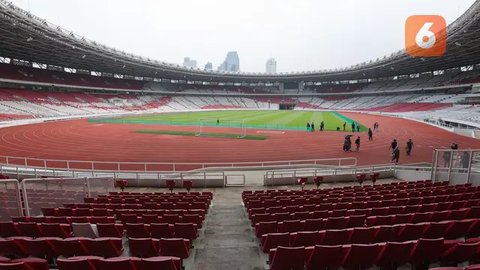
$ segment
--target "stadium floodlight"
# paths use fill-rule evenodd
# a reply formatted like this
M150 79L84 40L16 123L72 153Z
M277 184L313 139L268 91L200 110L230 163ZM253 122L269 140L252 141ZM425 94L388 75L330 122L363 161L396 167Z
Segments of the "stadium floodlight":
M32 37L28 37L27 40L27 42L29 42L33 40L33 38Z

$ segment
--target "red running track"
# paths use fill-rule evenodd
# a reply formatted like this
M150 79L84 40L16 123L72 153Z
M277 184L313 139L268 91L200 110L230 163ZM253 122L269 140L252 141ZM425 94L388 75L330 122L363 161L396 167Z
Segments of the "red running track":
M449 147L452 142L458 143L460 148L480 148L480 141L475 139L454 134L426 124L404 119L355 113L344 113L344 115L367 126L372 126L377 120L380 124L380 131L374 134L374 141L369 142L366 133L360 133L362 142L360 152L343 153L342 148L345 132L319 132L311 133L300 131L287 131L283 134L267 134L269 139L262 141L146 134L135 133L135 130L144 129L197 130L195 127L127 124L106 124L90 123L86 120L61 121L10 127L0 129L1 138L0 149L0 156L10 156L47 159L91 161L198 163L223 162L247 162L316 159L346 157L357 157L359 165L382 164L390 162L389 144L395 137L399 142L401 152L400 163L432 162L432 149ZM414 148L412 156L406 156L403 148L408 138L413 138ZM71 167L88 169L91 165L82 162L69 164ZM95 169L117 169L114 164L97 165ZM218 132L233 132L232 129L208 128ZM65 167L67 163L48 163L52 167ZM44 166L41 162L29 160L28 165ZM149 167L148 170L166 170L171 167ZM122 166L122 170L134 169L143 170L143 166L126 168ZM258 130L248 129L248 134L256 134ZM185 165L176 170L193 169ZM18 164L23 164L24 160L17 160Z

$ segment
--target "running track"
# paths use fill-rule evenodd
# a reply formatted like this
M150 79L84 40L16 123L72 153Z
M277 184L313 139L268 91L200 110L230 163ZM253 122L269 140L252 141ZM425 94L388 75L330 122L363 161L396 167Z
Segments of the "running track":
M106 124L90 123L84 120L61 121L10 127L1 129L0 155L33 158L67 160L97 161L146 162L160 162L177 163L246 162L311 159L346 157L357 157L359 165L382 164L390 162L389 144L395 137L399 142L401 152L400 163L432 162L432 149L449 147L452 142L458 143L460 148L480 148L480 140L460 136L426 124L403 119L354 113L342 113L346 116L368 126L372 126L375 121L380 122L380 131L374 134L374 142L369 142L366 132L360 134L362 140L360 152L344 153L342 148L345 132L319 132L311 133L300 131L288 131L283 134L268 134L269 139L262 141L225 139L147 134L137 134L134 130L145 129L195 130L195 127L181 127L128 124ZM413 156L406 156L404 149L405 143L411 137L414 142ZM71 163L70 167L83 168L90 168L86 163ZM97 169L116 169L113 164L98 165ZM218 132L232 132L232 129L209 128ZM48 166L63 167L64 163L52 163ZM165 170L165 167L149 167L149 170ZM43 166L35 161L28 161L29 165ZM257 130L248 129L248 134L255 134ZM120 168L122 169L143 169L143 167ZM176 169L193 169L187 166ZM6 160L0 157L0 163ZM24 161L18 160L19 165Z

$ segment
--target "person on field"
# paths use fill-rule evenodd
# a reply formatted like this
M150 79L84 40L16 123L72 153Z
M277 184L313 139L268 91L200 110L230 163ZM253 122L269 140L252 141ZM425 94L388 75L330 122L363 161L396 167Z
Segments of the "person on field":
M217 119L216 123L217 121L217 125L219 125L220 122L218 118Z
M356 128L357 132L360 132L360 126L357 122Z
M392 150L393 151L397 148L398 144L395 138L391 143L390 148L389 146L389 150Z
M310 132L310 124L308 121L306 127L308 132L309 130Z
M315 130L315 126L313 121L311 124L311 132L314 132Z
M346 131L346 122L344 122L343 127L343 131Z
M409 156L410 155L413 148L413 143L412 139L409 139L406 144L406 154Z
M352 122L351 126L352 128L352 132L355 132L355 126L356 128L355 122Z
M372 141L373 139L373 133L371 128L369 128L368 133L369 141Z
M324 125L325 127L324 121L321 121L320 126L320 131L323 131L324 129Z
M356 152L359 152L360 146L360 137L359 135L355 141L356 148Z
M400 155L400 151L398 147L398 145L393 151L392 163L394 160L396 165L397 163L398 165Z

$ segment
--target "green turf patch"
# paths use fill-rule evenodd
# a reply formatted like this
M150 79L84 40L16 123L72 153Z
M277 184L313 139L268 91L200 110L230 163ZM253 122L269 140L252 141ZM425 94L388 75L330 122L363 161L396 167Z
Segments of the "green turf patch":
M184 131L162 130L137 130L136 133L151 134L166 135L189 136L199 137L222 138L236 139L253 140L265 140L269 137L268 136L260 135L247 135L243 136L243 137L238 134L220 133L208 133L202 132L200 136L195 132Z
M115 118L92 118L88 121L95 123L141 124L148 125L166 125L183 126L208 127L235 128L269 129L272 130L306 130L306 124L315 122L315 131L318 131L321 122L324 121L325 126L325 130L335 131L339 127L343 132L343 124L346 123L346 131L351 130L351 124L353 120L337 112L323 111L291 111L269 110L216 110L214 111L178 112L140 115L119 117ZM363 132L369 131L367 127L360 125L360 131Z

